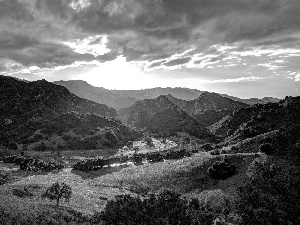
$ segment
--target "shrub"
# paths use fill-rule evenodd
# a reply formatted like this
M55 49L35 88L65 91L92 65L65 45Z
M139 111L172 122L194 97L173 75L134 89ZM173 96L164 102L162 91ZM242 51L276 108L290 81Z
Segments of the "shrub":
M143 164L142 161L142 157L138 154L135 153L133 156L132 161L133 159L134 164L138 165Z
M10 180L11 174L11 173L6 171L0 170L0 185L2 185L6 183Z
M56 205L59 206L60 200L64 198L67 203L70 200L72 193L71 187L64 183L58 184L60 183L56 182L46 189L46 191L42 194L42 198L47 198L51 201L55 200L56 201Z
M147 161L151 163L164 161L163 156L158 152L153 152L155 153L151 153L147 155Z
M217 161L213 163L211 167L208 168L207 172L209 176L215 179L226 179L231 176L235 174L236 170L236 166L227 162L223 161Z
M188 200L182 199L180 195L174 192L168 191L164 191L157 195L150 195L150 197L141 199L141 198L128 195L117 196L114 200L108 201L104 211L102 213L98 213L94 215L94 221L96 222L103 221L107 225L119 225L124 224L139 225L170 224L174 225L185 224L194 225L192 216L195 216L189 212L194 210L195 203L189 205ZM211 224L211 221L207 222L202 224Z
M247 182L243 186L239 188L238 195L239 193L238 212L241 217L242 221L241 225L256 224L280 224L284 225L295 224L300 224L300 192L299 188L300 182L300 171L298 165L292 166L288 164L281 168L279 164L275 164L270 160L267 159L263 160L255 160L255 164L251 165L251 175Z
M269 155L274 154L275 150L275 148L269 143L264 143L266 144L261 144L259 147L259 151L266 154L267 155Z
M212 155L220 155L220 151L218 150L214 150L209 153Z

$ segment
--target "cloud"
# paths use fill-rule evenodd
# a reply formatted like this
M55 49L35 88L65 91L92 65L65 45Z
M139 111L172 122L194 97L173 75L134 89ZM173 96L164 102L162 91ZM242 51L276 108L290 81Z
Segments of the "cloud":
M183 64L188 63L191 59L190 57L186 57L184 58L180 58L169 61L163 64L166 66L174 66Z
M163 67L157 60L165 59L164 66L169 67L179 65L185 65L189 68L203 68L217 64L231 57L266 56L271 57L276 56L291 57L300 55L300 18L298 14L300 6L297 0L234 0L228 1L210 0L70 0L0 0L0 60L8 59L25 66L50 67L70 65L76 61L99 61L112 60L121 55L125 57L127 61L136 61L145 62L145 67L154 69ZM175 55L186 53L181 58ZM227 65L234 65L230 61ZM215 55L214 59L210 55Z
M210 84L217 83L230 83L247 82L251 82L263 79L265 78L252 76L250 77L243 77L231 79L226 79L212 80L208 80L203 82L206 83L212 83Z

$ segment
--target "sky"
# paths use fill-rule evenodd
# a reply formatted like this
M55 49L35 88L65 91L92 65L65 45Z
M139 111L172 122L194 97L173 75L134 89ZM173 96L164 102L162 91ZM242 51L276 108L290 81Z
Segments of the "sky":
M0 74L33 81L43 79L50 81L63 80L84 80L95 86L111 89L140 89L158 87L184 87L227 94L244 98L272 96L282 98L286 96L300 96L300 0L294 0L0 0Z

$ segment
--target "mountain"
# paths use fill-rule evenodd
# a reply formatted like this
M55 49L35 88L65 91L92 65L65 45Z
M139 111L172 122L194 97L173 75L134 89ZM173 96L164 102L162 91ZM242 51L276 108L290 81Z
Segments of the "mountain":
M118 116L121 120L127 124L135 127L144 128L153 132L157 133L170 134L176 132L186 132L191 135L196 136L202 138L211 138L212 136L205 127L201 126L201 124L195 119L182 110L176 105L171 102L167 97L162 95L155 99L147 99L138 101L132 106L128 108L122 109L118 111Z
M223 137L227 137L228 140L242 140L253 137L269 132L281 129L288 126L295 124L300 124L300 119L299 115L300 107L300 97L286 97L286 98L277 103L259 104L246 108L240 109L236 111L231 115L224 118L218 122L210 126L210 130L215 134Z
M115 109L125 108L130 106L134 104L137 100L136 98L132 97L123 96L110 90L100 87L95 87L89 84L85 81L79 80L71 80L67 81L56 81L52 83L66 87L69 91L78 96L101 104L105 104Z
M199 98L200 95L204 93L210 93L205 91L201 91L196 89L182 88L178 87L174 88L166 87L168 88L155 88L139 90L110 90L100 87L96 87L89 84L85 81L79 80L71 80L67 81L56 81L52 83L66 87L71 93L72 93L78 96L101 104L105 104L117 110L122 108L126 108L132 106L136 101L140 100L149 99L153 99L158 97L162 95L170 95L174 98L174 101L178 101L175 104L181 107L179 103L180 100L190 101ZM264 104L270 102L275 102L279 101L279 99L268 97L261 99L254 98L248 99L242 99L224 94L220 94L220 96L225 97L229 99L247 104L255 104L259 103Z
M178 87L174 88L166 87L168 88L162 88L158 87L156 88L147 89L139 90L112 90L110 91L114 93L123 96L131 97L140 100L149 99L153 99L158 97L162 95L166 95L170 94L176 98L184 100L192 100L196 98L201 94L205 92L196 89L182 88Z
M248 104L243 103L224 97L219 94L206 92L207 93L202 93L199 97L193 100L187 101L175 98L171 95L166 96L169 100L178 106L184 111L195 118L204 126L209 126L238 109L248 107Z
M116 139L114 143L120 143L127 138L131 138L131 130L116 119L116 110L104 105L80 98L69 92L66 88L44 80L31 82L24 82L11 77L4 76L0 76L0 123L1 135L0 133L1 144L7 146L12 143L17 144L29 144L33 147L36 146L31 144L45 142L52 147L58 147L60 144L68 147L68 141L76 141L80 139L84 140L86 138L93 139L94 143L97 142L93 147L102 145L106 141L109 134L105 137L106 133L111 132ZM65 136L67 140L62 140L61 136ZM78 141L78 149L80 145Z
M227 95L228 94L221 94L221 96L229 98L233 100L241 102L252 105L256 104L260 104L275 103L280 101L281 99L276 98L272 97L264 97L260 99L259 98L255 98L243 99Z

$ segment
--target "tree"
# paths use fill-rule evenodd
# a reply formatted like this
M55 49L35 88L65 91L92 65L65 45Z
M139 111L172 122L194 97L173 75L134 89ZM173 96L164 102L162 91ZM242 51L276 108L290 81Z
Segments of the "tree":
M70 200L72 193L71 187L64 183L64 182L60 184L57 182L56 182L46 189L46 191L42 194L42 198L47 198L51 201L56 200L56 205L59 206L60 200L64 198L67 203Z

